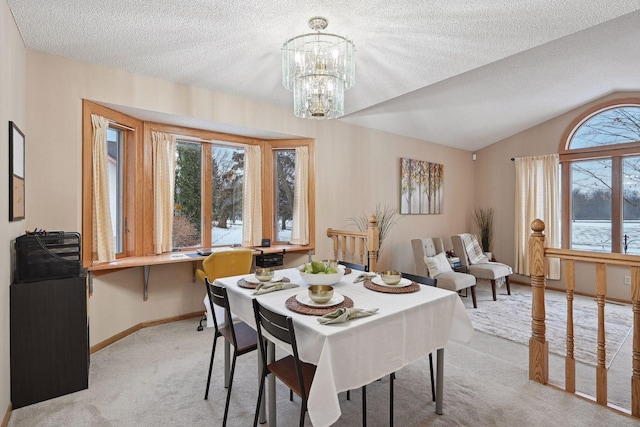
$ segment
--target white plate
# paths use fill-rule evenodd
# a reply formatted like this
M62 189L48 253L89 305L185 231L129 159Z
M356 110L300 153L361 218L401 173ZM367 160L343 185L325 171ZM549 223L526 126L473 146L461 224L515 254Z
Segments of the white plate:
M324 303L317 303L310 299L306 290L305 291L297 294L296 299L299 303L307 306L316 307L327 307L339 304L344 301L344 295L334 292L333 297L328 302Z
M377 276L372 279L371 278L372 284L373 283L380 286L389 287L404 287L408 286L412 284L411 280L405 278L401 278L401 280L398 284L394 285L389 285L384 283L381 278L380 276Z
M245 281L256 284L261 283L255 276L256 275L251 275L246 277L245 276ZM268 282L280 282L284 279L283 278L282 276L275 276Z

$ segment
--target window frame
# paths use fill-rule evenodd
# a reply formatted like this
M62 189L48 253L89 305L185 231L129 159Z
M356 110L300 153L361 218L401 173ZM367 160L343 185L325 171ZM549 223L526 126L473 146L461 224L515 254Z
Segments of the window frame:
M88 100L83 100L83 184L82 219L83 247L82 252L83 266L88 267L93 264L92 251L92 136L93 132L91 114L98 114L121 126L125 131L125 216L126 224L124 244L124 251L118 258L153 255L153 219L153 205L152 144L151 131L157 131L171 133L177 135L178 139L189 142L193 141L202 143L202 167L202 224L211 224L211 210L204 207L211 206L211 194L204 189L210 188L211 172L211 146L217 144L233 146L244 145L259 145L261 149L262 181L262 220L263 238L274 239L273 216L275 212L274 183L274 150L283 148L292 149L306 145L309 149L309 245L285 245L288 252L299 250L309 251L315 249L315 167L314 148L315 140L306 138L267 140L200 129L191 128L155 122L144 121ZM207 228L203 226L201 247L211 247L211 234L203 231ZM191 251L195 248L182 248L183 251Z
M262 219L263 229L263 237L271 240L272 244L285 245L285 242L277 242L275 239L276 235L275 231L276 197L275 193L277 184L274 169L276 157L276 152L283 149L288 150L295 150L296 147L305 146L309 146L309 185L308 189L309 209L309 247L315 247L315 172L314 149L314 141L309 139L292 139L288 140L266 140L262 150L263 180L262 184L263 190L263 200L270 200L267 204L263 203ZM265 165L270 166L265 169Z
M277 157L279 152L293 152L295 157L295 148L291 149L283 147L272 150L273 160L274 177L273 182L273 198L274 214L272 217L271 226L273 238L272 241L275 244L290 244L288 242L277 240L279 223L276 213L278 212L278 191L277 168ZM296 160L297 162L297 155Z
M571 122L562 135L559 146L559 158L561 167L562 193L562 248L570 249L572 240L571 233L571 215L572 211L571 200L572 191L571 172L571 163L575 161L604 159L605 158L611 159L612 165L611 198L612 203L611 220L611 253L623 253L622 233L623 227L623 158L635 155L640 155L640 141L595 147L590 147L575 149L570 149L571 140L576 131L586 122L597 115L608 110L629 106L640 107L640 98L625 98L606 101L593 106L580 114Z
M117 127L124 131L124 193L123 210L125 214L124 222L123 251L116 255L117 259L142 255L142 219L141 214L135 207L141 203L141 192L137 191L138 185L142 178L142 168L138 166L142 161L141 141L143 122L137 119L95 103L84 100L83 105L83 151L82 214L82 234L83 238L82 253L83 266L88 267L93 263L92 256L93 239L92 224L93 189L92 182L92 143L93 129L91 115L96 114L107 118L110 122L110 126Z

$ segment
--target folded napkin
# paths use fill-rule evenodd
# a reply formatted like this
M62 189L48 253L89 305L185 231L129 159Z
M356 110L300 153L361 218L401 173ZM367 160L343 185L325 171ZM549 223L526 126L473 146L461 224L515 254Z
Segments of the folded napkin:
M286 289L300 286L294 283L284 282L260 282L256 287L252 295L257 295L266 293Z
M375 273L363 273L356 277L353 281L353 283L356 283L364 281L367 279L373 278L377 276L377 274Z
M354 308L340 308L330 313L324 315L318 318L318 322L322 324L341 323L351 319L372 315L378 311L378 308L368 309L363 309L352 307Z

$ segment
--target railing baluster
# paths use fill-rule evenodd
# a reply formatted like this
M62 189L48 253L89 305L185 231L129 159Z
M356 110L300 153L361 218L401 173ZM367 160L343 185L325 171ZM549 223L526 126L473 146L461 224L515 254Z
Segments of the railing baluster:
M377 262L378 254L380 246L378 222L376 217L372 215L369 219L369 223L367 231L367 241L368 263L371 271L373 272L377 271Z
M566 345L567 353L565 359L565 389L570 392L575 392L575 369L574 346L574 332L573 309L573 304L575 284L575 264L573 260L564 260L565 272L566 278L565 282L566 286L567 312L567 322Z
M597 354L596 381L596 401L600 404L607 406L607 380L606 357L606 344L604 314L604 300L606 293L606 264L602 263L596 263L596 293L598 309L598 331Z
M339 250L338 237L334 235L335 236L330 236L333 242L333 245L334 259L340 259L339 254Z
M631 412L633 416L640 417L640 267L631 267L631 296L633 311L633 354L632 365Z

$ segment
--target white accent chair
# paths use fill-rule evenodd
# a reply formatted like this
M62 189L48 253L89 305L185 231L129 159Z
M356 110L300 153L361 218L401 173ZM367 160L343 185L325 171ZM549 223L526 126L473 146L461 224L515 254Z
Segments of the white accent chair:
M494 262L490 262L475 264L471 264L469 258L463 239L463 234L450 236L456 256L460 258L461 264L467 268L468 273L472 275L477 279L482 279L489 280L491 283L493 300L496 301L496 281L500 281L504 280L507 290L507 294L511 296L509 276L512 272L511 267L505 264Z
M472 275L460 272L451 271L450 265L448 270L435 275L431 275L425 257L435 257L439 254L445 254L444 246L441 238L426 237L411 240L416 270L417 275L437 279L437 287L446 289L457 292L463 289L469 289L471 293L474 308L477 308L476 294L475 292L476 278Z

